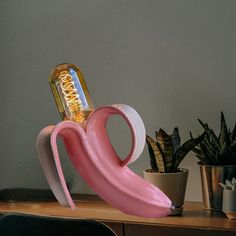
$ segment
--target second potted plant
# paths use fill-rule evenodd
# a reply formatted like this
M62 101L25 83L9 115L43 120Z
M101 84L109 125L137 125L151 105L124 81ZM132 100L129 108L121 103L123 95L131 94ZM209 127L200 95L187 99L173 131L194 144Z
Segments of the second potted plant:
M210 129L207 123L205 123L198 119L199 122L205 131L205 135L204 138L197 148L195 146L193 149L197 158L201 161L199 162L202 186L203 206L205 209L214 210L222 210L222 205L223 191L219 184L220 183L224 183L227 179L231 179L236 176L236 123L232 131L228 129L223 112L221 112L221 119L220 130L219 135L216 135L214 131Z
M172 214L174 215L178 215L182 214L186 187L188 175L188 170L186 169L179 168L179 165L184 158L188 152L201 142L204 136L204 134L194 139L193 138L187 141L181 145L181 140L177 126L171 135L169 135L161 128L156 134L156 141L147 135L146 140L148 147L150 158L151 169L144 170L144 178L148 181L155 185L165 193L170 199L175 207Z

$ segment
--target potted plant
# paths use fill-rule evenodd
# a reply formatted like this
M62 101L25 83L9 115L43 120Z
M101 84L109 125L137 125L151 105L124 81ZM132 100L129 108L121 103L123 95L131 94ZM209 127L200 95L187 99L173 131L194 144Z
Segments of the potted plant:
M202 141L204 135L202 135L197 138L192 138L181 145L181 139L179 133L178 127L176 127L171 135L169 135L161 128L156 134L156 140L153 140L150 136L146 135L146 140L148 147L150 158L151 169L144 170L144 178L148 181L155 185L165 193L170 199L175 207L173 211L174 215L182 214L186 187L188 174L188 170L186 169L179 168L179 165L189 151L198 144Z
M224 183L226 179L232 179L232 177L236 176L236 123L232 131L228 129L223 112L221 112L221 122L219 135L216 135L214 131L210 128L209 128L208 124L203 122L199 118L198 120L205 132L204 138L198 147L194 147L193 150L200 161L199 163L200 169L202 187L203 205L204 209L217 210L222 210L222 201L223 191L219 184L220 182Z
M236 200L235 202L236 196L236 178L232 178L232 180L230 181L226 179L226 180L225 184L221 183L220 184L223 188L223 199L222 210L226 215L229 219L236 219Z

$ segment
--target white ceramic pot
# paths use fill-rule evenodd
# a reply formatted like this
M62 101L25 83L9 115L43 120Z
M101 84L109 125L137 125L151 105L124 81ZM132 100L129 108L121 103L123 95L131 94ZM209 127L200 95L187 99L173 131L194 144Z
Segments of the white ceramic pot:
M229 219L236 219L236 190L230 190L224 189L223 192L223 199L222 210L226 215Z

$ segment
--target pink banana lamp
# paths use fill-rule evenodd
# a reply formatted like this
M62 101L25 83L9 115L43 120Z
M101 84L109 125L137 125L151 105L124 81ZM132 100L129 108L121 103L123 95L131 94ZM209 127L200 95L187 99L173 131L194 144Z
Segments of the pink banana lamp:
M50 84L58 109L63 121L54 126L49 126L42 129L38 136L36 145L40 162L45 175L50 187L60 204L64 206L68 206L73 209L76 207L67 188L61 164L57 146L57 138L60 137L63 141L69 157L73 165L83 179L87 182L91 189L112 206L128 214L145 217L159 217L169 215L173 207L167 196L155 186L145 180L129 169L127 165L133 162L139 157L143 150L145 143L145 128L141 118L133 108L127 105L121 104L99 107L94 110L85 81L78 67L72 64L61 64L54 69L49 79ZM131 131L132 139L132 145L129 155L122 161L115 151L109 139L106 128L107 120L114 115L118 115L122 117L128 125Z

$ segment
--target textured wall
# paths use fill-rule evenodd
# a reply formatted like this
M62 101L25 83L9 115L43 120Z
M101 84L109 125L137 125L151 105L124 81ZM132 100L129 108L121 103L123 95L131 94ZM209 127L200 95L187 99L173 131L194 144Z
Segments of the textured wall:
M198 1L186 0L173 1L141 0L100 0L96 1L60 0L42 1L30 0L2 0L0 4L0 53L1 57L0 68L1 77L0 96L1 117L0 168L0 188L9 187L23 187L46 188L47 184L40 168L35 149L35 139L41 128L49 124L54 124L60 120L47 80L48 75L54 66L63 62L71 62L79 65L86 79L95 106L117 103L126 103L134 107L142 116L148 133L154 136L154 131L161 127L171 132L174 126L178 125L184 141L188 138L190 129L196 135L202 131L196 120L198 117L209 122L214 129L219 130L219 112L224 109L228 122L232 126L236 116L235 102L236 72L235 61L236 49L235 45L236 39L236 1L202 0ZM190 153L181 165L190 171L186 200L202 200L197 159ZM108 124L112 141L120 154L125 157L130 145L130 135L125 124L115 117ZM63 161L67 178L73 182L73 191L89 192L89 189L76 174L64 153ZM139 160L130 166L139 174L149 166L147 148Z

